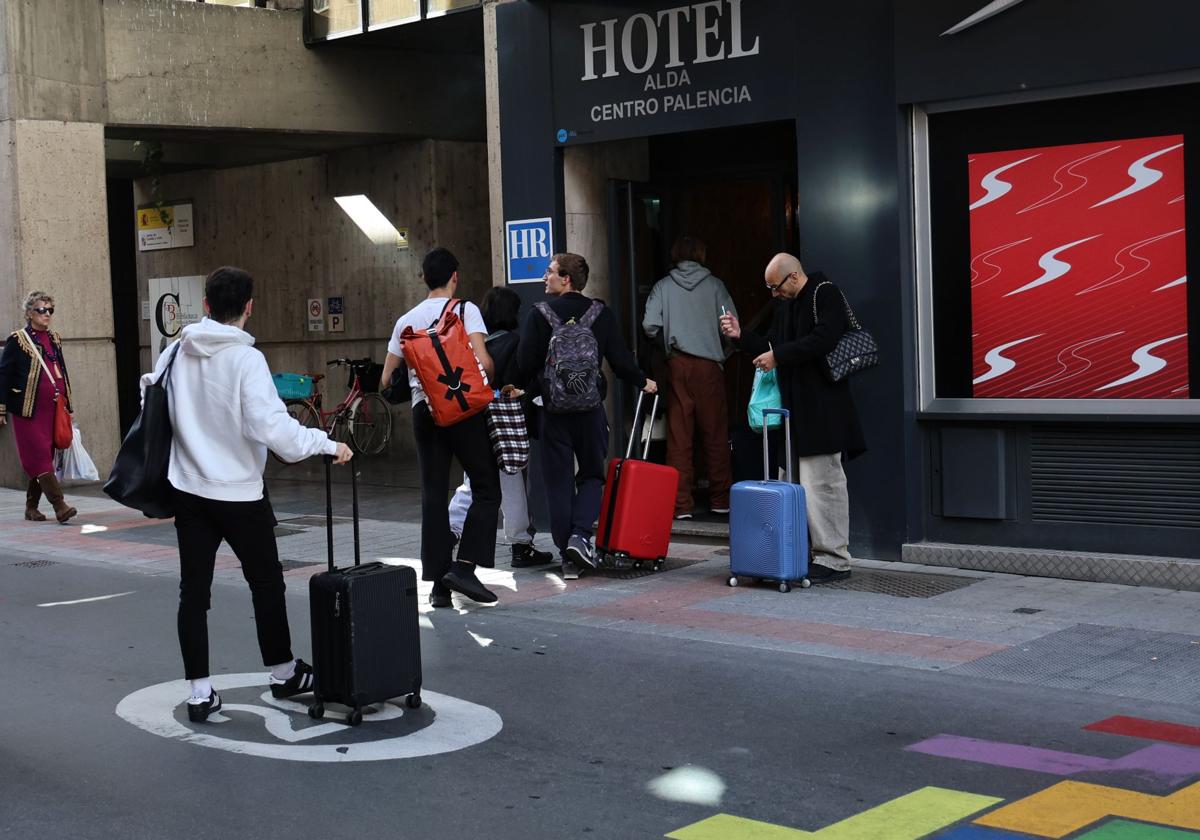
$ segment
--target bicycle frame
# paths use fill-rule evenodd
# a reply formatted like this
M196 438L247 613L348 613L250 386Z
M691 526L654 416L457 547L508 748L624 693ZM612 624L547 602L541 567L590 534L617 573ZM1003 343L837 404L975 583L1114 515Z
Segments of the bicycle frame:
M363 393L358 373L352 369L353 375L353 384L348 394L338 404L328 411L323 409L323 397L320 389L314 388L313 396L297 402L307 405L315 414L319 420L320 427L332 436L338 422L351 408Z

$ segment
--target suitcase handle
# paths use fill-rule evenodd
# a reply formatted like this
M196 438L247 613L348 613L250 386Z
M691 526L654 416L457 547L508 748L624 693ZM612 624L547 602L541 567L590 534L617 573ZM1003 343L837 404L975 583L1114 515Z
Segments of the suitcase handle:
M763 447L764 481L770 481L768 433L769 425L766 420L769 415L778 414L783 418L783 426L785 430L786 480L789 484L793 481L792 472L792 450L790 432L790 411L782 408L767 408L762 410L763 418Z
M332 500L332 474L331 467L333 460L333 456L325 455L325 460L327 540L328 568L330 572L334 571L333 515ZM357 483L357 467L350 466L352 491L353 511L354 565L359 566L361 561L360 556L359 509Z
M639 391L631 432L625 457L627 459L631 458L635 433L638 429L638 423L641 413L646 392ZM656 416L659 399L659 394L655 393L649 417L649 430L646 439L641 460L648 460L649 450L653 434L653 424Z

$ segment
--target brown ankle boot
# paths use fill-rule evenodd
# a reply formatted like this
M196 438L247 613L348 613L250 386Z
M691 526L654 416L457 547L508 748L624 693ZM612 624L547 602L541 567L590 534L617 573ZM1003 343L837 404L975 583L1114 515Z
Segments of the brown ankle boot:
M46 498L53 506L56 518L59 523L64 523L77 514L77 510L67 504L56 476L49 472L38 476L37 480Z
M38 510L38 505L42 495L42 489L36 479L30 479L27 489L27 497L25 515L25 519L31 521L45 521L47 517Z

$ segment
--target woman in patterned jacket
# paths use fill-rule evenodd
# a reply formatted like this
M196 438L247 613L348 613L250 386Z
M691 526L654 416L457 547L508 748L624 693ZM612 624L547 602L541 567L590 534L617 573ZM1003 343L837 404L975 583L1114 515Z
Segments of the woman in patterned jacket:
M78 512L65 501L53 467L53 431L56 399L65 399L68 410L72 410L69 381L60 337L49 328L55 309L53 297L43 291L33 291L26 297L24 309L27 325L9 335L0 359L0 426L8 424L10 418L20 462L29 478L25 520L43 521L47 518L37 508L43 492L52 505L58 523L65 523Z

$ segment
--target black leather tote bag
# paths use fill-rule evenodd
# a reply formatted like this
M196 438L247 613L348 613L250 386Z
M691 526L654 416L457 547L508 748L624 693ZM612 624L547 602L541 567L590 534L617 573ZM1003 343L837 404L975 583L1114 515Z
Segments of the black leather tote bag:
M145 388L141 411L122 443L108 479L103 488L104 492L121 504L141 511L149 518L169 518L174 516L173 494L167 478L173 434L168 406L168 393L170 374L179 352L178 345L158 380Z

